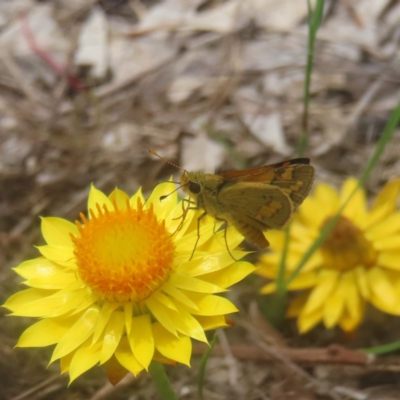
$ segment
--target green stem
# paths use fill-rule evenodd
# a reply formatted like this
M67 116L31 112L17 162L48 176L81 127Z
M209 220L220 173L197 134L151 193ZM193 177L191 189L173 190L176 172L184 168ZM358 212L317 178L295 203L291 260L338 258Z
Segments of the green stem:
M268 321L276 328L280 328L284 320L285 312L286 308L287 292L274 292L272 295L268 296L267 301L263 299L260 303L260 308Z
M313 11L309 0L308 1L309 25L307 60L303 103L302 132L298 144L298 156L302 158L307 146L308 122L311 81L313 66L315 43L317 32L322 20L324 4L324 0L317 0L316 8ZM285 273L286 261L290 236L290 224L285 231L285 240L282 255L279 266L278 275L276 281L277 291L281 294L282 302L285 299L284 294L287 290L287 284L285 284Z
M375 354L377 355L382 354L391 353L400 349L400 340L388 344L369 348L363 349L360 350L362 351L371 354Z
M284 231L284 244L280 261L278 269L278 273L276 281L276 289L283 297L287 290L285 283L286 260L287 258L288 250L290 239L290 225L291 224L287 225Z
M307 146L308 126L309 105L310 99L310 90L315 48L315 43L316 35L321 23L323 14L324 4L324 0L318 0L315 9L313 11L309 0L308 1L309 25L308 46L307 57L307 61L305 81L304 92L302 126L302 132L299 139L298 148L299 157L302 157Z
M152 377L157 389L161 396L162 400L178 400L178 398L175 394L172 388L171 384L163 366L160 362L152 361L149 367L149 372Z
M210 347L206 350L201 359L200 364L199 371L198 392L198 396L199 400L203 400L203 391L205 372L208 361L209 358L213 349L213 348L217 342L218 339L217 332L215 332L212 339L210 343Z

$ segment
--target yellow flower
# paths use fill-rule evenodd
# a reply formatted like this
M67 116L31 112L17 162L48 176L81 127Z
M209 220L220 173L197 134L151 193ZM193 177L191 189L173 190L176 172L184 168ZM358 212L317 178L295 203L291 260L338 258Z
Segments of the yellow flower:
M56 345L50 362L60 360L62 373L69 371L71 381L97 364L105 364L109 379L116 383L129 371L136 375L143 370L147 370L152 360L173 364L177 362L189 365L192 347L191 338L207 343L205 330L226 326L225 314L238 311L229 300L216 295L242 279L256 268L251 263L234 261L227 251L223 230L215 233L214 219L202 218L199 240L192 259L190 259L198 236L197 219L202 211L189 211L180 230L176 230L182 220L182 203L178 201L174 183L168 182L157 186L145 203L140 190L132 197L117 189L107 196L95 188L91 188L88 203L89 217L81 216L81 221L74 224L63 219L50 217L42 219L42 233L48 245L38 247L42 257L24 262L14 270L26 280L24 284L31 287L12 296L4 305L16 316L37 317L41 319L23 333L17 347L36 347ZM236 248L243 238L233 229L227 229L227 243L236 260L246 254ZM161 201L162 195L170 195Z
M397 200L400 189L400 180L394 180L386 185L369 210L363 189L358 190L345 209L337 224L323 244L308 261L297 278L290 283L288 289L299 291L287 312L288 317L296 317L300 333L306 332L322 321L327 329L332 328L338 324L344 331L352 331L361 323L366 303L370 303L384 312L400 315L400 211L396 210ZM316 239L324 226L335 214L357 185L357 181L351 177L344 184L340 194L326 184L318 184L313 195L306 199L296 215L290 228L290 239L288 251L286 277L295 268L305 252ZM268 236L272 251L262 257L257 273L271 279L276 278L284 240L284 232L270 232ZM271 293L277 288L273 282L261 288L263 293Z

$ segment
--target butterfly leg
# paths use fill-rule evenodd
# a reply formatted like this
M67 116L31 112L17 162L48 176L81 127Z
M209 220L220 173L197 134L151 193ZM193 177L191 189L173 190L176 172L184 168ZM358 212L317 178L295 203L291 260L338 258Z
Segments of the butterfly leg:
M206 211L198 217L197 222L197 237L192 253L190 259L189 257L189 261L191 260L193 256L198 243L200 238L200 223L203 218L207 215L207 213Z
M229 248L227 240L227 235L228 221L224 219L217 217L214 218L218 221L221 221L225 223L224 230L224 238L226 247L229 254L233 260L238 261L232 254Z
M196 210L198 209L197 205L196 207L192 207L189 205L194 204L196 203L189 199L183 199L181 203L182 203L182 215L172 219L175 220L182 219L180 223L174 232L171 236L172 236L178 231L181 229L182 229L186 216L190 209L191 210ZM186 207L183 205L187 203L188 204L187 207Z

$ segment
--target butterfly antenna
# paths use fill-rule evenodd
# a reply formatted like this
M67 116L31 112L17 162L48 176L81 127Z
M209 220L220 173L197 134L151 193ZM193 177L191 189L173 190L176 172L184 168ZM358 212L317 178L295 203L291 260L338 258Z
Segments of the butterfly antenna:
M160 201L162 201L174 193L178 191L181 187L180 185L178 188L177 188L173 191L166 195L160 196ZM179 182L173 182L171 183L179 184Z
M173 166L174 167L183 171L187 171L184 168L180 167L175 164L171 162L165 158L159 155L154 149L150 148L149 147L149 152L152 154L156 156L165 162Z

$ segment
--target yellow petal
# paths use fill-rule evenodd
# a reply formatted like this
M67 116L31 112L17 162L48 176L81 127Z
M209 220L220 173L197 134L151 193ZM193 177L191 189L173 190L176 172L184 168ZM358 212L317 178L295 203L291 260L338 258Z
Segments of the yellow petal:
M225 289L211 283L206 282L202 280L195 278L179 274L180 273L175 273L171 275L169 280L170 284L175 285L177 288L196 292L207 293L213 293L224 292Z
M325 270L321 271L318 277L318 282L315 287L311 292L307 302L304 309L303 314L311 314L316 310L322 307L323 304L333 291L336 286L339 275L339 273L335 271L331 270Z
M52 294L53 294L53 291L44 290L38 289L28 289L17 293L8 298L6 302L3 306L13 312L20 313L24 316L23 312L26 305L39 300Z
M231 265L235 262L232 258L230 254L225 250L224 252L208 254L203 257L198 259L180 263L175 270L179 271L183 271L190 276L195 277L221 270ZM235 250L231 252L235 259L239 259L248 253L240 250Z
M278 273L278 267L280 264L282 255L277 253L267 253L261 257L257 265L259 268L253 272L256 274L271 279L275 279ZM312 271L321 266L323 262L321 252L317 250L306 263L302 270L302 274L308 271ZM289 253L286 259L286 272L287 276L291 271L293 271L300 261L301 257L296 254L293 258L293 254Z
M49 296L48 294L41 296L41 297L26 303L23 302L23 298L21 299L16 296L21 294L21 298L27 295L26 291L18 293L12 300L13 302L11 305L15 315L21 316L40 317L54 317L63 314L64 310L70 311L76 308L87 296L87 290L76 291L63 293L61 295L57 294ZM11 309L7 303L5 306Z
M309 295L309 292L303 292L305 293L301 293L294 298L291 302L287 310L286 315L287 318L297 318L301 313L301 312L305 305Z
M72 272L65 272L64 268L42 257L24 262L14 269L19 275L28 280L24 283L29 286L44 289L48 289L52 290L57 289L61 289L76 281L76 275Z
M265 285L260 289L260 293L263 294L270 294L275 292L276 290L276 283L274 282L272 282Z
M76 349L82 344L93 334L96 323L98 318L99 312L99 308L93 306L86 311L77 321L63 337L59 342L54 351L52 357L51 362L62 357Z
M163 364L176 366L178 364L177 361L171 359L166 357L163 355L156 349L154 355L153 360Z
M62 289L76 281L76 276L72 273L62 273L58 272L60 273L56 273L51 277L45 277L30 279L23 283L31 287L45 289Z
M184 260L189 260L193 253L193 260L204 256L199 250L202 245L214 234L214 228L213 224L201 224L199 233L197 229L189 232L182 237L180 237L181 231L179 231L174 235L175 241L176 251L178 255L179 253ZM221 250L225 248L225 244L223 248L221 244Z
M354 269L355 278L357 283L357 286L360 292L362 297L366 300L368 300L370 296L370 292L368 280L367 273L366 269L362 266L358 266L358 267Z
M93 185L92 185L90 189L90 191L88 201L88 210L90 210L94 213L95 217L99 215L99 210L104 213L104 206L110 211L114 210L114 206L110 200L104 193L99 190ZM91 217L90 214L89 212L89 217Z
M370 297L370 302L378 309L386 313L392 314L395 315L400 315L400 303L399 301L395 302L397 303L389 304L386 302L380 297L379 297L374 294L373 293Z
M314 272L305 272L296 277L288 286L288 290L296 290L307 289L315 286L318 282L318 275ZM261 288L260 293L264 294L268 294L273 293L276 289L276 284L277 283L273 282L266 285Z
M86 288L87 296L75 309L75 310L70 311L72 315L78 313L80 313L84 311L95 303L99 303L99 299L98 295L90 291L90 289ZM57 315L62 315L63 313L67 313L67 311L64 311L63 307L60 307L57 311ZM65 310L70 309L70 307L66 305ZM85 290L86 289L81 290L84 292Z
M373 242L374 241L388 236L392 236L393 234L397 234L400 230L400 212L395 212L385 219L371 228L365 232L366 238Z
M78 236L79 232L76 225L66 220L61 218L51 217L42 217L41 228L44 239L46 240L47 244L56 246L69 247L73 247L73 243L71 239L71 235Z
M146 305L157 321L161 323L166 330L167 330L172 334L176 336L177 335L176 328L170 317L168 312L168 308L163 305L153 298L149 297L145 302Z
M75 258L74 251L73 247L69 247L49 245L45 245L43 246L36 246L40 253L46 258L56 263L68 268L76 270L76 263Z
M332 186L322 183L321 183L316 186L314 193L314 197L319 205L323 205L324 210L327 215L334 215L338 211L340 204L340 199L338 194L336 190Z
M343 215L359 226L364 220L367 213L366 206L365 191L360 187L348 203L343 212ZM358 181L353 178L348 178L343 185L341 193L341 204L347 201L349 197L358 185Z
M379 251L388 250L396 250L396 249L400 251L400 234L396 234L398 235L389 236L382 238L378 240L374 241L373 245L375 249Z
M154 353L154 341L152 329L152 325L150 315L146 314L132 319L132 328L128 338L133 353L138 362L142 365L145 370L148 370L148 367L153 357Z
M387 270L386 272L400 300L400 275L398 271ZM400 304L399 305L400 307Z
M192 233L197 235L199 231L199 224L200 226L200 233L202 233L208 226L211 232L216 232L222 223L217 221L209 215L203 215L205 210L197 208L197 204L188 197L182 200L183 207L191 207L187 213L184 221L182 229L185 236ZM178 235L182 232L180 231L182 230L178 231ZM181 236L177 236L177 238L181 238Z
M288 285L288 289L291 290L298 290L310 288L318 284L318 275L314 272L304 272L299 275Z
M70 383L85 372L94 366L99 362L101 353L101 344L99 343L91 345L89 340L77 349L73 356L69 367Z
M237 262L228 267L222 270L210 273L202 276L202 280L212 283L222 288L227 288L240 281L253 272L257 269L254 265L248 262Z
M156 291L152 293L152 298L156 300L167 307L172 310L177 311L176 307L173 301L166 295L160 291Z
M355 319L360 322L362 318L363 306L357 286L357 281L356 276L354 271L350 271L344 274L342 278L342 285L344 289L345 296L344 298L345 302L345 306L347 310L350 317Z
M327 329L330 329L336 325L342 314L344 307L344 303L346 294L345 292L346 286L343 281L343 276L341 276L337 284L335 289L326 300L323 307L323 320L325 325Z
M394 270L399 271L400 269L400 250L396 250L398 251L385 251L379 254L378 257L377 264Z
M85 309L89 308L86 301L89 300L89 305L93 304L93 302L97 300L97 296L93 294L89 288L83 288L78 290L72 291L65 291L65 293L56 294L51 297L46 299L46 303L54 302L55 305L57 305L52 312L47 315L53 317L59 316L65 314L69 312L74 312L81 307L81 304L85 302L86 304ZM38 307L37 303L31 306Z
M43 319L26 329L21 336L17 344L17 347L43 347L58 343L58 342L76 321L76 317L71 318L65 318Z
M295 214L295 218L290 226L290 236L297 241L309 247L314 240L315 240L319 233L319 226L315 225L311 225L307 226L302 223L298 222Z
M387 217L387 216L392 213L388 213L385 207L380 207L376 209L371 211L365 216L364 220L359 223L359 227L364 231L367 231Z
M190 210L185 213L186 208L188 203L188 199L186 198L176 204L165 217L166 225L176 239L180 239L182 237L186 234L188 229L191 225L192 221L196 214L195 210ZM197 222L197 216L196 219Z
M165 282L162 287L162 290L174 299L191 308L192 309L198 309L198 306L184 293L179 289L177 289L173 284L172 286L169 282Z
M112 357L119 343L123 333L124 329L124 316L123 312L115 311L112 314L104 331L104 336L102 341L101 355L100 360L100 364L103 364Z
M310 313L305 314L303 311L298 318L297 323L299 331L301 334L305 333L310 330L320 322L321 322L323 315L323 311L322 306L321 308Z
M258 264L260 267L255 273L266 277L273 278L276 276L278 267L280 265L282 254L276 252L273 252L262 255ZM286 265L288 270L293 270L295 266L299 263L300 259L299 255L288 252L286 259Z
M130 372L120 364L116 358L114 354L104 365L107 377L110 383L115 386L118 383Z
M298 212L299 212L302 221L306 226L317 227L321 226L321 225L327 217L328 215L325 208L321 207L321 203L314 197L309 196L305 199L303 203L300 207Z
M379 194L374 201L373 205L371 210L373 211L381 207L385 207L387 211L387 215L395 211L397 206L397 200L399 196L400 192L400 179L396 179L387 183Z
M155 347L160 353L166 357L186 365L190 366L190 361L192 349L191 339L187 336L176 337L169 332L159 323L155 323L153 326L153 334L155 342Z
M230 227L226 230L224 226L219 232L217 227L212 229L217 231L214 235L210 236L208 240L203 243L202 245L198 246L198 251L206 253L204 254L209 254L229 251L232 253L239 245L244 239L244 238L234 227Z
M116 358L121 365L129 371L136 376L143 370L143 366L139 363L133 354L128 340L126 337L123 337L120 342L118 347L115 353Z
M212 330L227 326L226 320L224 315L210 316L204 316L196 315L195 317L205 331L210 330Z
M187 295L197 306L196 310L185 308L185 309L196 315L212 316L219 315L223 315L236 312L239 310L227 299L219 296L213 295L208 295L197 293L189 293L188 291Z
M94 332L92 340L93 343L96 343L100 338L111 317L112 313L119 307L119 303L115 303L105 302L102 307L99 314Z
M164 216L170 213L177 203L177 193L175 184L171 182L164 182L157 185L153 190L146 202L146 206L148 209L152 203L153 209L155 213L160 219L166 217Z
M370 289L372 293L388 306L390 307L396 304L397 300L397 296L395 291L389 279L385 272L381 269L377 268L372 268L374 269L369 270L367 274Z
M119 210L123 210L127 208L127 204L128 205L130 200L128 195L123 191L117 188L115 188L113 192L109 195L109 198L112 203L116 205L116 206Z
M72 352L70 353L64 357L63 356L60 360L60 369L62 374L64 374L68 372L70 367L71 362L74 354L74 352Z
M359 312L361 313L356 316L356 315L353 316L348 313L344 312L339 322L339 324L343 331L347 332L351 332L355 330L359 325L361 323L362 319L363 312Z
M270 248L275 250L280 252L283 248L285 240L285 232L283 231L273 230L268 232L268 240L270 244Z
M132 208L133 209L137 209L138 203L139 200L141 204L144 205L146 201L142 193L142 188L138 188L140 189L130 198L130 205Z
M181 307L178 312L169 311L169 315L175 326L178 332L203 342L208 343L208 342L203 329L199 323L190 313L185 311L183 307Z
M124 307L125 323L126 331L128 335L130 334L131 330L132 319L133 311L133 302L128 302L124 304L123 309Z

